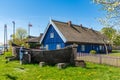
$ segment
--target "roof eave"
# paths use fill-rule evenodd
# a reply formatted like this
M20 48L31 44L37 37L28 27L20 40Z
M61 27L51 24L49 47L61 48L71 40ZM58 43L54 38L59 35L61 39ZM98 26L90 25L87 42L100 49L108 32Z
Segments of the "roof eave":
M40 45L41 44L48 30L51 24L52 25L53 25L54 28L59 35L65 44L67 40L60 31L51 19L47 26L47 28L46 28L44 33L40 41Z
M72 41L68 41L65 43L70 43L83 44L103 44L101 45L107 44L108 45L110 43L103 43L105 42L101 43L99 43L95 42L97 43L93 42L80 42Z

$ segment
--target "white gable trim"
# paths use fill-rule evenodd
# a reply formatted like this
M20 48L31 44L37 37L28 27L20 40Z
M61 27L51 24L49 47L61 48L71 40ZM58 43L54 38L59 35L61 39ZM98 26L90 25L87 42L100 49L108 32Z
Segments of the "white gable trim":
M46 34L48 29L49 29L50 25L50 24L49 22L46 28L40 41L40 45L41 44Z
M50 22L47 26L47 28L46 28L44 33L40 41L40 45L41 44L48 30L51 24L53 26L56 31L63 41L65 43L67 41L65 37L63 35L59 30L56 25L51 21L53 20L50 20Z
M66 39L57 27L52 21L51 19L50 22L53 26L56 31L59 35L63 41L65 43L67 40Z

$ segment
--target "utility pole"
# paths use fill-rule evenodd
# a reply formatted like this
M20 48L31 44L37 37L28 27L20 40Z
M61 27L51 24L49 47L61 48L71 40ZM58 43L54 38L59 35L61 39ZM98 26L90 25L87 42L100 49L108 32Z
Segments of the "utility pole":
M7 25L5 23L4 28L4 54L6 49L7 51Z
M28 26L28 38L30 35L30 27L32 27L32 24L29 23Z
M13 41L14 43L15 35L15 21L12 21L13 25Z

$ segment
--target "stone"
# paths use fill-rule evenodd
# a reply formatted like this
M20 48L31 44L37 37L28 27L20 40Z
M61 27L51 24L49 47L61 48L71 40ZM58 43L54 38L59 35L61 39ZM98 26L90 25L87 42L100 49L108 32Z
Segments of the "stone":
M45 62L40 62L39 65L40 67L44 67L45 66Z
M61 69L66 68L67 64L65 63L58 63L57 66L58 69Z
M81 67L85 68L86 66L86 64L84 60L76 60L75 62L75 66Z

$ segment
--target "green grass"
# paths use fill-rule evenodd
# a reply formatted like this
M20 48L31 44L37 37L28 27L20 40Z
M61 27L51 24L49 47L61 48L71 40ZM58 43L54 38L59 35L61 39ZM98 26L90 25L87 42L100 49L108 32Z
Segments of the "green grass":
M108 54L111 56L119 56L120 58L120 51L116 50L112 50L112 53Z
M58 70L56 66L51 66L39 67L39 65L37 64L33 64L21 65L20 66L19 61L11 61L7 63L6 62L5 57L6 55L0 55L0 80L120 80L120 68L114 67L103 65L88 63L87 62L87 67L85 68L78 67L74 67L70 66L66 68L61 70L59 68ZM7 53L7 56L9 54L11 53Z
M112 53L120 53L120 51L118 50L112 50Z
M112 56L119 56L120 58L120 53L113 53L108 55Z

